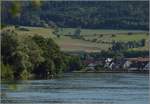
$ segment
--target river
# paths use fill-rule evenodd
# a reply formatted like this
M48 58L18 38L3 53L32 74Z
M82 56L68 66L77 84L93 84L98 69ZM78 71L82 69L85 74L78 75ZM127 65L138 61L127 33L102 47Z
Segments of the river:
M67 73L69 74L65 74L62 78L47 80L38 80L16 81L2 81L1 88L2 95L1 98L3 104L11 104L9 103L18 104L50 104L149 104L148 98L149 98L148 94L149 90L148 83L149 79L148 74L123 73Z

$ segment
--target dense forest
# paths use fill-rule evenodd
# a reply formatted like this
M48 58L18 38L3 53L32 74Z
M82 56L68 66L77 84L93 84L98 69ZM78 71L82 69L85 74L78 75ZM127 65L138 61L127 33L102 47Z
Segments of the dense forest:
M19 1L14 3L14 2L3 1L2 4L2 23L5 24L9 24L33 26L54 26L56 25L60 27L77 27L88 28L92 28L123 29L139 29L148 30L149 17L149 2L147 1L138 1L140 2L132 1L100 1L102 2L96 1L48 1L36 2L32 3L28 1L20 2L19 4ZM16 16L12 16L10 12L16 12L17 10ZM10 11L9 7L13 11Z

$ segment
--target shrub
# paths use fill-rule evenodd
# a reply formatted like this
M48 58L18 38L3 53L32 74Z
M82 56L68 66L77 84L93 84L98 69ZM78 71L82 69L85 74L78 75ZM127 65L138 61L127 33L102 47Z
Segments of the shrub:
M103 34L100 34L99 38L103 37Z
M113 33L111 37L116 37L115 33L114 35Z
M13 72L11 67L9 66L11 65L6 64L8 65L4 65L2 62L1 65L1 78L6 80L10 80L13 79Z
M92 42L96 42L97 40L98 39L93 39Z
M15 25L15 28L19 28L19 25Z
M129 31L128 35L132 35L134 33L130 32Z
M21 78L19 79L26 80L29 78L29 74L27 70L23 70L20 76Z

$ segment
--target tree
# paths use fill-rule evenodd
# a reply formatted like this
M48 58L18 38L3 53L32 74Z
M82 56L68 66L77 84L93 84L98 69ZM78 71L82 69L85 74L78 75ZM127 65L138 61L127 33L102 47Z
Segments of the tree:
M69 71L82 69L81 68L81 61L79 57L73 56L68 56L60 51L60 49L58 45L50 38L44 38L41 36L36 35L32 37L30 36L25 37L22 39L18 38L16 33L15 32L7 31L3 33L2 34L2 53L3 69L4 71L2 79L7 77L10 78L12 77L16 79L28 79L30 76L32 74L39 78L51 78L51 76L55 76L60 74L65 71Z
M15 68L14 73L15 78L20 79L21 77L21 73L25 70L30 70L32 66L31 62L29 61L29 57L27 52L28 50L27 46L24 44L19 43L22 44L18 46L16 51L14 52L13 59L13 65L12 63L14 70Z
M9 10L12 16L15 17L20 17L21 10L22 10L20 1L15 1L11 2L12 4Z
M2 3L2 22L6 23L16 24L29 25L31 24L30 18L24 18L27 17L33 14L40 18L40 19L49 22L47 21L52 21L56 23L58 25L64 27L70 27L74 28L75 27L80 26L83 28L102 28L107 29L105 28L118 29L149 29L148 24L149 18L148 20L149 9L149 5L148 1L138 2L123 2L125 3L117 2L109 2L111 3L93 1L92 3L87 1L86 2L80 1L75 2L67 1L58 2L46 1L35 0L22 2L20 1L19 5L21 6L21 13L20 11L19 9L15 9L12 10L17 11L15 14L17 14L19 10L20 15L21 14L20 19L20 20L24 20L24 23L23 21L15 22L9 12L13 4L12 2L17 2L15 1L9 1L3 0ZM124 19L117 19L115 18L120 18L121 17ZM61 8L63 10L60 10L60 6ZM27 23L27 21L30 21L30 22ZM98 11L101 10L101 12ZM126 11L126 13L123 12ZM62 5L67 5L65 6ZM117 8L115 9L112 8ZM136 21L135 19L136 16Z
M12 59L13 54L16 50L19 44L18 40L17 39L17 33L14 32L9 30L5 30L7 31L2 31L1 36L1 51L2 59L4 64L10 64L10 66L13 62L13 57Z
M72 56L71 58L70 56L69 63L69 71L78 70L80 70L82 68L82 64L80 58L76 56Z
M32 69L30 72L35 68L39 66L38 65L43 62L44 62L45 58L44 60L43 53L44 53L42 49L33 41L31 37L29 37L25 39L24 44L27 44L28 48L28 51L27 52L29 57L29 61L30 61L32 65L31 69Z
M57 26L54 30L53 34L57 36L57 38L60 38L59 29Z
M119 51L125 50L126 48L124 43L120 42L112 42L112 51L118 52Z
M81 30L81 28L77 28L74 32L74 36L77 38L81 37L80 36Z
M30 74L27 70L23 70L20 75L20 79L25 80L27 80L28 79Z
M141 42L141 46L145 46L146 39L142 39Z
M47 76L49 75L47 74L55 75L60 73L63 72L65 64L64 66L63 55L62 53L61 53L59 48L55 42L50 38L46 39L40 36L34 36L33 39L39 46L43 51L43 56L45 60L39 67L40 68L37 68L38 71L39 69L42 74L43 73L44 74L40 76L46 75ZM40 69L41 67L43 70L43 71L41 70Z
M46 60L39 65L34 71L34 72L36 75L36 77L41 78L50 78L51 75L55 76L56 75L55 70L55 65L53 61L54 60L48 59L50 60Z

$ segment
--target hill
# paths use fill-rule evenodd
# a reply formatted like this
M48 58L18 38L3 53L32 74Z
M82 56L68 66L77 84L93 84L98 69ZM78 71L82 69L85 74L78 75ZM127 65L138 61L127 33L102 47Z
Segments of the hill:
M76 29L77 28L67 28L59 29L62 31L59 31L60 37L57 37L54 33L55 30L51 28L35 27L29 27L21 26L15 29L19 34L19 38L21 39L28 35L32 36L36 35L40 35L46 38L50 37L60 46L62 51L66 51L69 52L71 51L76 52L80 51L91 52L99 52L102 50L108 50L111 46L112 48L112 42L115 41L125 42L132 41L139 41L142 39L148 39L148 33L147 31L131 30L113 30L105 29L107 30L101 29L81 29L81 36L80 38L76 38L72 37L72 35ZM136 48L136 50L140 49L141 50L148 50L148 46L144 47L146 48ZM12 28L11 26L10 28Z
M3 24L7 24L33 26L49 26L56 25L60 27L69 27L73 28L78 27L93 29L100 29L98 28L105 29L129 29L148 30L149 24L149 2L148 0L146 1L94 1L44 1L36 3L34 1L34 3L30 1L14 2L10 1L2 1L2 22ZM14 15L11 15L12 12ZM16 17L14 17L15 14Z

